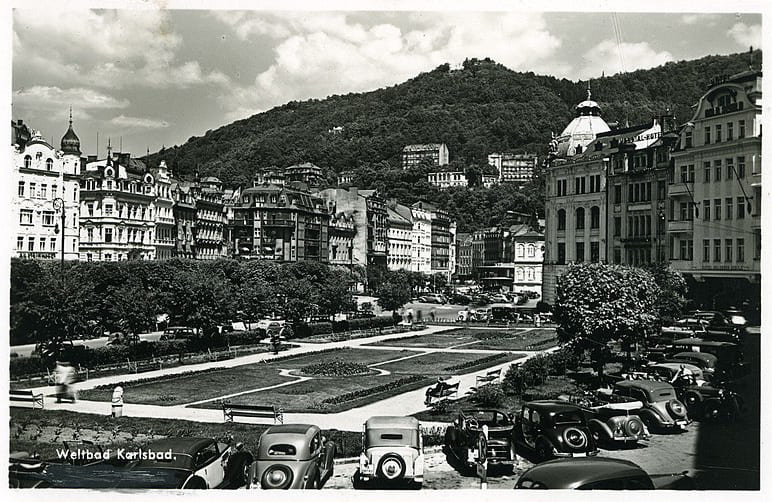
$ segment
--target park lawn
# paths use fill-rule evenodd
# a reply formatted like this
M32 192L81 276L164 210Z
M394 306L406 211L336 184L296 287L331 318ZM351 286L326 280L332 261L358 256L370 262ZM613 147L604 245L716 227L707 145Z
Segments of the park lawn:
M486 338L477 343L465 347L467 348L497 350L530 350L529 347L536 346L535 350L543 350L558 344L555 331L543 333L525 332L512 333L512 336Z
M455 331L444 333L435 333L424 335L418 335L392 340L385 340L366 345L405 347L438 348L446 348L475 341L475 337L460 333Z
M229 401L234 404L271 405L282 408L285 413L298 412L336 412L351 408L348 402L337 405L329 405L321 401L351 392L363 390L400 380L405 375L369 375L355 377L326 377L316 378L293 385L286 386L255 393L232 397ZM206 403L196 407L209 408L216 407L217 403ZM383 399L382 395L377 395L377 399Z
M190 373L178 376L161 377L145 382L126 382L121 384L124 389L124 402L135 404L151 404L165 406L179 405L279 384L293 380L293 378L279 375L279 369L296 369L325 360L339 359L366 364L371 364L409 355L413 351L398 351L355 349L344 349L339 351L323 354L307 354L275 362L257 363L215 370ZM109 387L84 390L79 392L79 399L98 401L110 401L114 385Z
M390 363L379 365L378 368L399 374L420 374L428 376L435 379L439 376L449 376L455 374L459 374L469 372L465 370L446 370L445 368L481 359L490 355L482 354L476 354L444 352L437 352ZM502 360L489 365L497 364L504 361Z

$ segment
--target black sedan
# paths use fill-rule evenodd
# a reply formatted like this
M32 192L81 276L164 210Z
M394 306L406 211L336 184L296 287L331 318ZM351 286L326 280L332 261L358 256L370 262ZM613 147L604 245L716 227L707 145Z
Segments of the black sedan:
M233 446L208 438L171 438L158 441L143 447L104 449L81 445L64 447L56 461L41 461L32 459L12 458L10 465L10 487L84 488L97 489L119 488L134 489L174 489L237 488L245 484L247 472L254 457L239 445Z

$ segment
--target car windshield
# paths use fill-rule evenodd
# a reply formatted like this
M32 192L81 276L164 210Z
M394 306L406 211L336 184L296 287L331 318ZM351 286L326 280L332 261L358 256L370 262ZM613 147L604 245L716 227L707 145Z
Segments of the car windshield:
M366 430L365 447L392 446L406 446L415 448L419 448L419 437L417 429L408 429L376 428Z
M575 423L582 423L583 421L581 413L578 411L567 411L554 414L554 421L556 424Z
M493 426L506 426L511 424L509 418L503 413L493 410L474 410L470 411L463 411L467 419L473 419L477 421L480 426L484 425Z

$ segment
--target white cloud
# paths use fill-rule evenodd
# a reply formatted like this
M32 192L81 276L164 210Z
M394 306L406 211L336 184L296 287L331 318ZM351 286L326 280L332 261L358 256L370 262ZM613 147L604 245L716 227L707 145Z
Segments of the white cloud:
M125 99L118 99L91 89L79 88L62 89L55 86L35 86L14 91L12 99L14 106L18 105L31 110L47 111L64 110L71 106L76 110L111 109L120 109L129 107L129 101Z
M623 71L627 72L659 66L673 60L672 54L666 50L658 52L646 42L616 44L615 40L604 40L588 51L583 55L584 65L577 68L579 78L583 79L600 77L604 73L609 76Z
M727 32L728 36L738 44L746 48L752 46L756 48L761 47L761 24L747 25L741 21L733 25Z
M515 70L530 70L552 56L561 43L560 39L548 32L543 16L533 13L473 13L435 12L410 15L410 21L415 29L405 30L388 23L368 26L353 21L344 13L313 12L272 14L260 13L227 12L214 14L219 20L229 25L239 37L267 36L276 39L273 64L255 77L254 85L246 88L236 88L228 95L221 98L222 103L231 113L230 118L238 118L292 99L321 98L331 94L364 91L398 83L446 62L460 62L467 58L490 58Z
M14 71L26 72L38 78L108 88L144 87L161 88L186 88L194 85L223 84L228 78L220 72L204 73L196 61L178 61L178 52L182 44L181 37L174 32L169 13L162 10L123 10L97 11L84 10L18 9L14 11Z
M682 15L680 19L682 23L688 25L692 25L699 24L703 26L714 26L718 20L721 16L720 14L704 13L693 13Z
M122 115L115 117L109 121L110 124L118 127L122 130L133 129L156 129L169 127L170 125L167 121L145 118L124 116L126 115Z

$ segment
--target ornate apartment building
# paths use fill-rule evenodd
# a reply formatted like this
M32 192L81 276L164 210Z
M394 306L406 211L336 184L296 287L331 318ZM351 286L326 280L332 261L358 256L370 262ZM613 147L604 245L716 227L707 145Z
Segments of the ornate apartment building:
M77 260L79 244L79 177L81 165L80 141L72 128L71 120L58 151L43 138L39 131L32 131L20 120L12 124L12 183L14 194L11 201L12 243L12 256L23 258L46 259L60 259L63 250L65 260ZM63 225L61 216L63 210L65 218Z
M673 156L675 167L668 186L669 210L668 232L669 236L668 251L673 267L685 274L688 280L698 284L696 302L704 308L723 308L745 304L760 305L760 293L762 166L761 156L762 114L762 72L750 70L715 82L697 103L694 115L681 131Z

